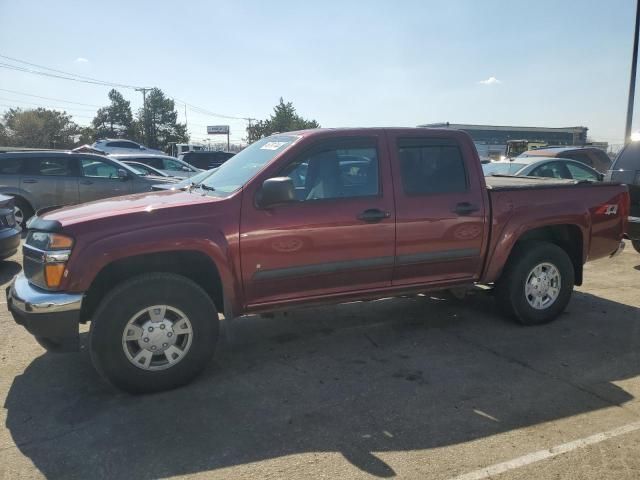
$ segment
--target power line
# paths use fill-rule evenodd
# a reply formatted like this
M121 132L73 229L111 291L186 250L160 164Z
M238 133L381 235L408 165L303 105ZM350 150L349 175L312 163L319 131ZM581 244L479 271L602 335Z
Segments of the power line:
M133 89L140 88L136 86L107 81L94 78L64 71L55 69L48 67L29 62L0 54L0 58L4 58L16 62L46 70L60 74L70 77L76 77L90 82L125 88ZM44 74L47 72L38 72ZM23 67L15 67L18 68L25 68ZM38 73L37 71L32 73Z
M96 105L83 103L67 100L60 99L32 94L1 88L0 87L0 91L21 95L37 98L56 101L66 103L99 108L102 106Z
M17 100L9 98L4 97L0 97L0 100L35 106L38 107L67 110L84 111L88 111L95 112L95 109L88 109L73 107L64 107L45 105L37 103L32 102L28 102L21 100Z

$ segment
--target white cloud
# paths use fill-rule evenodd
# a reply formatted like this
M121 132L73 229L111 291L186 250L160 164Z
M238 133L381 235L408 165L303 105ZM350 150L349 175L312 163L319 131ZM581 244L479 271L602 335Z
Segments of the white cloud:
M485 85L492 85L501 84L502 82L495 77L493 76L492 76L485 80L482 80L478 83Z
M77 63L88 63L89 61L89 60L83 57L79 57L75 59L76 64Z

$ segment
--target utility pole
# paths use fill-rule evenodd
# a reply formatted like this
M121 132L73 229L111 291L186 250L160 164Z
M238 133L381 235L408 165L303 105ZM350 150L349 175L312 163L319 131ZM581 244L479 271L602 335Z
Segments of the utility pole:
M632 56L631 73L629 91L627 114L625 132L625 144L630 141L633 116L635 93L636 75L638 51L638 41L640 26L640 0L638 0L636 7L636 14L634 36L633 52Z
M151 88L136 88L135 91L142 92L143 98L143 110L144 114L143 129L143 137L145 145L148 145L148 128L149 123L148 120L147 104L146 99L146 92Z

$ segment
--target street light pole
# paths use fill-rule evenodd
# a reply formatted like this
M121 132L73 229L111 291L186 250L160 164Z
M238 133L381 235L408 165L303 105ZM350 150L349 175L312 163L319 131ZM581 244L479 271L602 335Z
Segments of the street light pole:
M633 117L636 77L638 50L638 41L640 26L640 0L638 0L636 7L636 14L634 36L634 42L632 58L628 103L625 132L625 144L629 142L631 137L631 132Z

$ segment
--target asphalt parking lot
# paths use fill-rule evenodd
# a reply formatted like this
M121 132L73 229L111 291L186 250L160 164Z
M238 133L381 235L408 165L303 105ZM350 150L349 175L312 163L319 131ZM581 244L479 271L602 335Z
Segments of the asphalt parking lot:
M567 312L553 324L525 329L502 319L488 294L479 292L462 302L433 295L300 310L267 318L249 317L236 321L234 344L220 349L214 362L194 384L173 392L135 397L113 390L94 373L86 350L78 354L47 354L22 327L17 326L7 312L4 294L0 306L0 420L0 478L250 478L346 478L389 477L431 479L537 478L631 479L640 477L640 256L629 247L620 257L587 265L584 285L576 290ZM4 286L20 268L17 258L0 263L0 279Z

